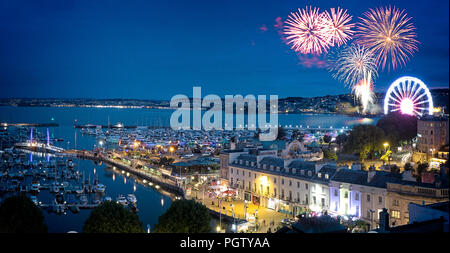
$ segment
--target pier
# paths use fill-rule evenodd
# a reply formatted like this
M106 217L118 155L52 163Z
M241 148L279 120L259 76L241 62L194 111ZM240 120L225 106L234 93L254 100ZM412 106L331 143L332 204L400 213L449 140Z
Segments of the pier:
M185 197L185 192L183 188L179 186L176 178L166 178L158 177L152 174L141 169L136 168L131 165L126 164L120 161L101 154L97 154L87 151L70 150L65 152L61 155L77 158L103 162L117 168L121 170L126 171L139 177L153 183L153 184L158 185L163 189L176 194L180 196Z
M10 123L2 122L1 124L0 122L0 126L5 127L15 126L28 127L57 127L60 125L56 123Z
M82 125L74 124L74 128L103 128L120 129L132 129L137 128L137 126L133 126L115 125L96 125L90 124Z

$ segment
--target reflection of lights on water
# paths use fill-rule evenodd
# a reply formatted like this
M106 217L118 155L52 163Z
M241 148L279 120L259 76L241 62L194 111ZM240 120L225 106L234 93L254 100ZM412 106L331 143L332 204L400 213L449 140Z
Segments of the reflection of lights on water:
M133 186L133 190L135 193L136 189L136 185Z
M112 176L113 181L115 181L115 174L113 174L113 178Z
M126 177L124 177L124 184L128 183L127 182Z
M161 198L161 206L164 206L164 200L165 199Z
M93 169L94 174L96 174L96 168Z

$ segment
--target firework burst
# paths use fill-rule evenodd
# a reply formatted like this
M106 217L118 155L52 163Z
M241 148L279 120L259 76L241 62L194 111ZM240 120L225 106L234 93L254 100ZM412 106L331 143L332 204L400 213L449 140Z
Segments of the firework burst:
M340 46L344 44L349 40L354 33L352 29L355 25L349 23L353 17L346 13L347 11L338 7L336 11L334 8L330 8L330 12L324 11L321 15L319 24L324 31L327 41L333 46L335 45Z
M363 113L364 115L367 111L369 105L374 103L375 97L375 95L373 91L373 84L371 78L371 73L369 72L366 77L361 80L360 81L355 87L354 89L354 93L357 99L359 99L362 105L363 109Z
M387 66L388 70L396 68L400 66L404 66L414 52L418 51L417 43L419 43L416 39L417 35L415 31L415 28L404 10L400 11L397 8L389 6L390 7L371 9L363 15L366 17L360 17L360 21L357 25L356 31L357 43L365 46L374 54L377 65L383 69Z
M377 70L377 66L374 58L371 52L366 48L357 44L353 44L349 46L344 46L344 48L338 52L333 54L330 54L329 59L329 71L333 73L333 77L340 81L344 82L347 85L353 89L355 85L359 83L361 80L366 79L370 76L370 79L373 80L378 76Z
M291 48L298 52L305 54L320 54L327 51L331 45L329 37L326 34L327 31L322 24L323 16L319 12L319 8L306 7L306 9L299 9L298 12L292 13L285 22L284 33L287 37L287 45L292 44Z

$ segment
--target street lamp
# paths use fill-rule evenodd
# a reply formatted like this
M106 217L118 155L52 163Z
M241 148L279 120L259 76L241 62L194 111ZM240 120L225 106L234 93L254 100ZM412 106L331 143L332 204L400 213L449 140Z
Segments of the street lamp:
M219 233L221 231L221 227L219 224L216 228L217 233Z
M245 209L244 218L246 221L247 209L248 205L248 201L246 200L244 200L244 207Z

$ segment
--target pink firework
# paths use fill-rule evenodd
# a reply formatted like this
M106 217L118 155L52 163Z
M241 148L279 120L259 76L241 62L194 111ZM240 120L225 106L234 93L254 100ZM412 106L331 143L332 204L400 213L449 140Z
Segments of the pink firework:
M352 18L347 12L347 11L339 7L335 11L334 7L330 9L330 12L324 11L321 15L320 22L320 26L325 30L325 34L327 37L327 39L332 46L336 45L340 46L350 40L354 32L352 29L355 25L349 23Z
M298 52L306 54L310 53L315 54L320 54L327 51L331 45L330 40L326 33L327 29L324 28L322 19L325 18L319 12L319 8L306 7L306 9L299 9L298 12L292 13L285 22L284 33L287 37L287 45L292 44L291 48Z

